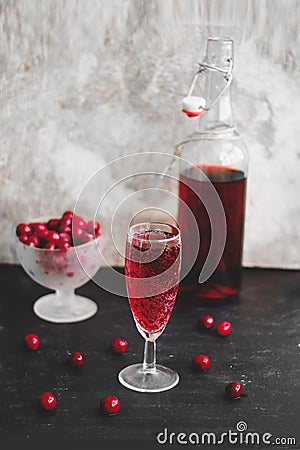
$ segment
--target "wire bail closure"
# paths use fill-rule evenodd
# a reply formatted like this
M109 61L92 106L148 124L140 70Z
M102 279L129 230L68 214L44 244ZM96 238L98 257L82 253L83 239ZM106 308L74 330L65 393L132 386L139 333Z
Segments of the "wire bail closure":
M210 65L203 62L198 64L199 67L192 79L190 87L187 96L183 98L182 103L182 112L186 114L189 118L197 118L206 112L208 112L219 100L229 87L231 83L233 78L232 71L233 66L233 62L232 58L227 59L228 63L227 69L223 69L219 67ZM216 71L224 75L226 82L224 86L217 96L209 106L210 107L206 107L206 99L202 97L194 96L192 94L198 80L199 76L208 70Z

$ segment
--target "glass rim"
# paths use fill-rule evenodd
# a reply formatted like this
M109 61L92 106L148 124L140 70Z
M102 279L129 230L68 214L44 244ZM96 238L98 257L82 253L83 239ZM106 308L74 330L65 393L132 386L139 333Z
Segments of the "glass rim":
M136 237L134 238L140 241L153 242L159 243L162 242L171 242L180 238L180 230L179 226L163 222L159 222L155 221L156 222L143 222L135 224L130 226L127 233L127 237ZM131 230L135 227L144 226L142 225L149 227L149 229L141 230L139 231L157 231L151 228L154 226L159 226L163 225L164 226L169 227L177 231L176 235L173 235L173 236L169 238L155 239L148 239L140 237L135 236L138 231L134 232ZM163 233L163 230L156 230L158 231L162 231Z

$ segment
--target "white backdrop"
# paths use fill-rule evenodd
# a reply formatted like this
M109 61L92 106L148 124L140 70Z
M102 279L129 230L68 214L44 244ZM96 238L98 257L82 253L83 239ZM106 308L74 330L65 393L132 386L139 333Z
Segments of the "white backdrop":
M47 214L56 215L73 206L80 188L95 169L120 156L135 152L154 151L173 152L174 145L190 132L195 123L183 117L180 111L181 98L185 94L197 61L203 58L207 37L211 35L227 35L235 40L234 98L235 118L249 150L250 166L247 201L244 265L300 268L300 145L300 115L299 38L300 4L296 0L252 1L230 0L217 1L177 0L152 1L144 0L85 1L67 0L21 0L13 2L6 0L0 4L0 59L0 114L1 132L0 175L1 195L0 208L2 228L0 251L0 261L15 261L13 230L16 222ZM103 191L118 175L111 172L98 189ZM109 247L111 261L118 264L123 262L113 248ZM120 232L125 234L126 223L121 220L118 225ZM152 157L147 168L160 169ZM89 199L84 212L89 213Z

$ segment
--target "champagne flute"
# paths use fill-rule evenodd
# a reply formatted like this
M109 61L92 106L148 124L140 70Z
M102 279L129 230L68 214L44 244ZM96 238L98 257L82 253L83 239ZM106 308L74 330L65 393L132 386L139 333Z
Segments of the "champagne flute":
M161 392L176 386L180 379L176 372L166 367L156 364L156 340L163 332L171 315L177 295L180 274L181 252L181 242L180 231L176 226L157 222L147 222L131 226L127 235L125 261L125 267L126 285L130 307L138 330L145 340L144 359L143 363L132 365L123 369L119 374L119 381L128 388L140 392Z

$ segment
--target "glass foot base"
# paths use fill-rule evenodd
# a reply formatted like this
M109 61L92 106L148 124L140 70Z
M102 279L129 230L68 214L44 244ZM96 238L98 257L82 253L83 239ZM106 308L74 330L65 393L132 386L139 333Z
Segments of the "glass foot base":
M159 365L156 366L156 372L143 372L143 364L135 364L125 368L119 373L118 378L121 384L130 389L140 392L156 393L168 390L174 387L178 384L179 380L179 375L174 371L166 367Z
M76 295L72 298L72 301L65 304L58 304L56 294L49 294L39 298L34 304L33 309L34 313L40 318L50 322L59 323L69 323L81 321L88 319L96 314L98 307L94 301L84 297Z

